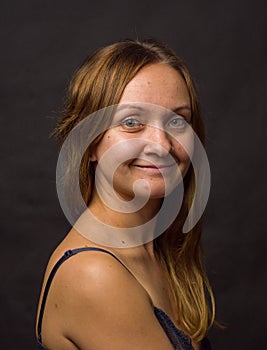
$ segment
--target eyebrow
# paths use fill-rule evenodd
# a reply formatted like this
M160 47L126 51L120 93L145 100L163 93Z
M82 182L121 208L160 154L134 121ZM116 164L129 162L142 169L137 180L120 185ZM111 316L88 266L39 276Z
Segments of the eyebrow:
M182 112L188 112L188 115L184 115L184 117L188 123L191 123L192 117L192 110L190 106L186 105L181 105L183 106L180 106L176 108L172 109L172 113L173 112L176 114L178 114Z
M141 111L145 111L145 108L142 107L134 104L128 103L124 103L122 104L118 104L117 108L117 112L118 111L130 108L133 109L139 110Z
M142 111L146 111L146 108L144 108L138 105L139 104L134 104L137 102L132 102L134 103L127 103L119 104L117 108L118 111L129 108L138 110ZM170 110L175 113L179 112L183 110L186 110L190 112L191 113L192 111L190 106L186 105L182 105L171 109ZM169 109L159 105L159 107L163 108L167 110ZM143 103L142 101L141 103Z
M191 107L187 105L184 105L180 106L176 108L172 109L172 111L176 113L182 110L189 110L187 111L192 112Z

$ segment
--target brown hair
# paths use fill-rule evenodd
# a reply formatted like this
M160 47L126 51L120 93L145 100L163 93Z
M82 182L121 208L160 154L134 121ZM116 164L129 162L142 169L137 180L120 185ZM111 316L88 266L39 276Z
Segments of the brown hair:
M61 145L70 132L81 120L100 109L119 103L123 92L126 86L142 68L148 65L159 63L167 64L179 72L186 84L190 98L192 113L192 127L200 139L204 144L204 129L197 97L193 81L183 61L168 47L162 43L151 39L142 41L132 40L125 40L105 47L97 51L85 61L75 74L71 82L67 98L66 108L56 130L56 134ZM201 219L189 233L183 235L182 228L193 200L195 187L194 173L191 165L184 179L184 197L182 207L176 219L172 224L162 235L155 239L155 248L163 267L166 271L177 309L178 319L177 321L183 329L187 333L196 341L201 340L214 320L215 309L213 294L203 267L203 255L200 242L201 232ZM86 203L89 203L94 181L94 171L90 168L89 147L83 157L80 169L80 181L81 191ZM101 138L101 134L91 145L96 144ZM103 120L99 119L99 124L103 124Z

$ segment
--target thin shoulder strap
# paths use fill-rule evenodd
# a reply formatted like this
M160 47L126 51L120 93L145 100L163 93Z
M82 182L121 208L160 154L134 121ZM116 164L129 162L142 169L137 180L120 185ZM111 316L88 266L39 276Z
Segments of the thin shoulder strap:
M75 255L78 253L86 251L99 251L105 253L106 253L112 256L119 262L132 274L132 273L122 261L115 255L109 251L101 248L93 247L82 247L84 248L79 248L71 250L66 251L62 257L56 263L51 271L47 281L46 284L44 291L40 310L39 315L37 328L38 336L38 340L41 344L42 343L41 334L42 323L44 311L45 306L49 290L54 277L58 269L66 260Z

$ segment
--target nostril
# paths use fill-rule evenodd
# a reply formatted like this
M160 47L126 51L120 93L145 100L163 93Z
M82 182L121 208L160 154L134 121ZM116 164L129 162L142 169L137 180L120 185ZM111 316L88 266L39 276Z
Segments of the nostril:
M144 153L147 154L156 154L156 155L161 157L165 156L170 153L172 147L170 143L154 142L151 141L147 143L146 144L144 148Z

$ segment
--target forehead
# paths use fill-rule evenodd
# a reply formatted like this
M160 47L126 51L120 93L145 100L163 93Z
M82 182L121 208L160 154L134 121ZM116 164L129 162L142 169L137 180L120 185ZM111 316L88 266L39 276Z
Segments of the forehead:
M187 87L181 75L173 68L168 65L160 63L147 66L141 69L137 74L127 85L121 98L120 103L133 102L144 102L159 105L165 108L172 110L182 105L186 105L190 107L190 100Z

